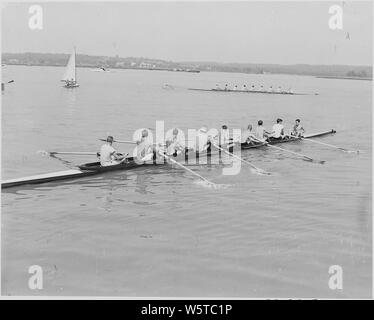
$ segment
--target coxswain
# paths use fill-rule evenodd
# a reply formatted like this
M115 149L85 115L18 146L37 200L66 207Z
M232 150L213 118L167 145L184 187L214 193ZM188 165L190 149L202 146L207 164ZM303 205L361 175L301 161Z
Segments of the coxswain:
M269 132L265 130L264 126L263 125L263 121L261 120L259 120L258 123L255 133L255 135L256 139L260 141L265 142L269 134Z
M301 137L304 135L305 131L301 124L301 123L300 119L296 119L293 127L291 133L292 136Z
M277 123L273 125L271 135L270 133L270 138L279 140L284 138L285 134L284 133L284 127L282 123L283 121L282 119L278 118L276 122Z
M100 162L101 166L107 166L114 165L118 164L124 160L125 160L125 155L124 157L121 153L117 153L117 151L113 148L112 144L114 139L113 140L113 136L108 136L106 140L106 143L101 146L99 156L100 154Z

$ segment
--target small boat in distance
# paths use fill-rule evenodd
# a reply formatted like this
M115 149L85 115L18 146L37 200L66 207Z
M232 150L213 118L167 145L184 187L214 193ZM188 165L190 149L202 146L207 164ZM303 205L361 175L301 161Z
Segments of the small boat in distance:
M93 72L112 72L110 70L104 67L98 67L100 68L92 69Z
M60 80L65 82L65 83L64 87L68 88L72 88L79 87L79 84L77 83L76 66L76 57L75 46L73 52L70 57L63 77L63 78Z

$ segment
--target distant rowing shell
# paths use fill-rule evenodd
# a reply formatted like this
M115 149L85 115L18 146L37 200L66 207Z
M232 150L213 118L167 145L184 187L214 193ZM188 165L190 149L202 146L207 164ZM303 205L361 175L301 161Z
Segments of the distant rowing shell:
M249 93L268 94L287 95L310 95L312 94L304 93L297 93L277 92L260 91L240 90L234 90L214 89L210 89L192 88L188 88L188 90L198 91L213 92L235 93ZM313 94L316 95L317 95L317 93Z

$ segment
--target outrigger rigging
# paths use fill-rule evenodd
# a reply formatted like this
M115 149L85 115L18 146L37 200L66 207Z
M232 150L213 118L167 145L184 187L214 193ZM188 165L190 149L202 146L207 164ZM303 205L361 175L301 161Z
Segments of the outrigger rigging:
M213 183L183 165L177 161L187 161L190 156L187 149L186 152L178 155L158 155L164 158L164 162L157 161L157 156L156 151L152 160L140 162L133 157L128 157L122 162L118 164L107 166L101 166L99 162L92 162L79 165L77 169L66 170L13 179L4 180L1 185L2 189L25 185L36 184L64 180L70 180L90 176L102 174L106 172L120 170L129 170L158 165L177 164L183 167L201 179L213 185ZM257 144L241 143L241 150L256 149L282 143L293 142L302 140L315 141L311 139L336 133L335 129L307 135L303 137L290 137L280 140L271 140L265 143L261 142ZM190 158L203 157L210 157L215 154L219 154L223 152L234 157L237 157L224 147L213 144L217 151L213 152L210 147L205 153L195 154ZM55 151L49 153L50 155L63 154L69 154L98 155L94 152L59 152ZM240 160L249 164L254 168L261 173L269 173L257 167L245 160ZM336 148L348 150L334 146Z

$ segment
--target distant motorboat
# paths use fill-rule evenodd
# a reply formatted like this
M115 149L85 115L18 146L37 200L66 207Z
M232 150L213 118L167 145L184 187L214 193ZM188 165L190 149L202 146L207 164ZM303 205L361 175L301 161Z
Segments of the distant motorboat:
M91 71L96 72L112 72L110 70L103 67L99 67L101 68L92 69Z
M60 80L65 82L65 83L64 87L68 88L72 88L79 87L79 84L77 83L76 64L76 57L75 46L73 52L70 57L63 77L63 78Z

